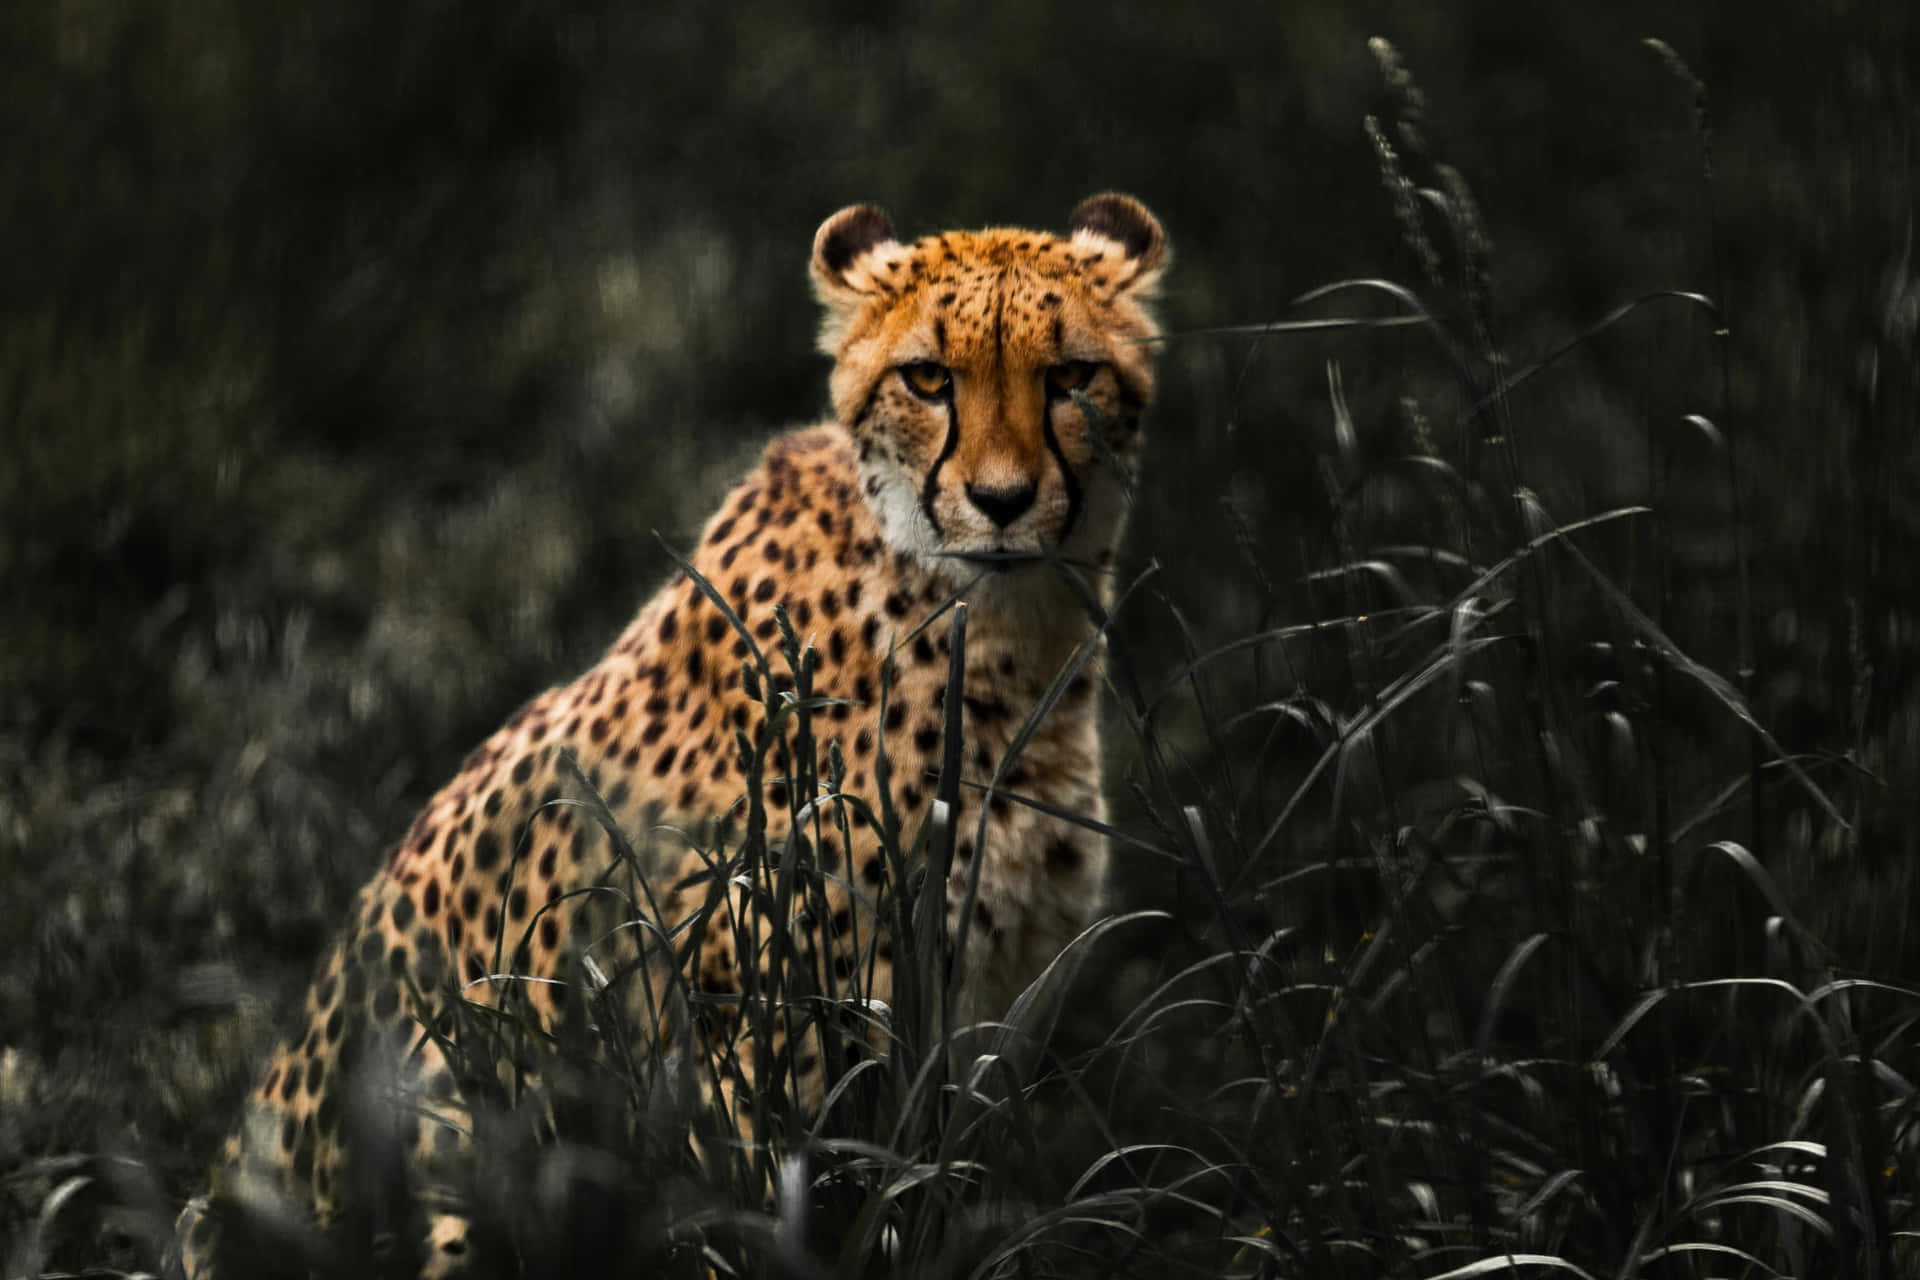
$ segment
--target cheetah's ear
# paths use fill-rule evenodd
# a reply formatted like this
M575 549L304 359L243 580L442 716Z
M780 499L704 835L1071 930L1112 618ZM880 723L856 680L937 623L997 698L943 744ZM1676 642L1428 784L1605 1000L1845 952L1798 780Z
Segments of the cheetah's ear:
M821 224L814 238L811 266L815 292L827 310L821 345L832 355L839 335L862 303L892 291L889 273L898 273L908 252L895 238L886 212L874 205L856 205L840 210Z
M1116 248L1131 269L1114 283L1114 293L1134 292L1150 297L1171 255L1161 224L1137 199L1112 191L1087 198L1074 211L1069 222L1073 242L1083 248Z
M813 246L812 267L816 281L825 286L860 288L859 283L849 276L863 255L881 246L896 243L888 215L875 205L854 205L843 209L826 219L817 230Z

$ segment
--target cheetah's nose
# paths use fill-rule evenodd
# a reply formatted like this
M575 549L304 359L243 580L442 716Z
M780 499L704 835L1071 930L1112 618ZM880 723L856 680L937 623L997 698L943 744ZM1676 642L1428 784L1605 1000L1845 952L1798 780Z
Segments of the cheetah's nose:
M970 484L965 489L971 502L1003 530L1032 506L1036 495L1036 487L1030 482L1014 487L993 487Z

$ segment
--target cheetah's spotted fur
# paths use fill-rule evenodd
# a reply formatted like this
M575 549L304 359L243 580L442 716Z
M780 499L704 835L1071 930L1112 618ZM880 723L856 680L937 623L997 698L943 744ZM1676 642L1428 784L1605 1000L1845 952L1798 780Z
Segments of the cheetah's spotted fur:
M1131 198L1106 194L1083 203L1065 236L999 228L899 243L877 208L844 209L819 228L812 258L835 420L779 438L713 517L690 561L765 650L777 647L775 605L816 652L814 736L838 741L852 813L849 849L832 833L816 841L833 932L821 945L842 972L864 965L871 998L890 999L890 958L876 905L888 888L867 812L881 813L877 753L889 757L891 803L909 837L927 813L940 773L948 660L947 627L919 625L958 592L969 602L962 715L964 777L978 781L1003 768L1006 787L1064 811L1101 814L1095 696L1086 675L1075 678L1014 760L1002 760L1030 712L1093 630L1061 564L1102 582L1120 532L1140 413L1152 395L1150 300L1167 255L1159 224ZM579 807L553 804L584 774L625 833L693 826L736 810L744 784L735 733L762 734L766 718L741 671L749 644L684 572L652 598L600 662L573 683L538 696L470 756L359 895L346 928L321 963L296 1031L274 1054L229 1151L225 1185L267 1186L326 1222L349 1190L351 1077L376 1055L399 1061L429 1107L403 1121L419 1158L454 1144L462 1108L439 1043L420 1033L455 992L479 1003L501 1000L500 969L572 982L584 954L613 971L621 944L591 891L616 865L609 835ZM1085 828L997 798L976 851L977 795L964 797L948 891L949 938L967 928L958 1021L996 1017L1091 920L1100 902L1106 850ZM644 887L671 927L710 902L694 851ZM736 932L709 922L690 968L699 989L739 990ZM781 835L799 803L771 766L762 785L770 834ZM513 988L540 1016L557 1019L568 989L557 983ZM457 1217L434 1228L442 1268L464 1249ZM188 1272L209 1274L210 1223L186 1242ZM978 858L977 901L961 922L962 889Z

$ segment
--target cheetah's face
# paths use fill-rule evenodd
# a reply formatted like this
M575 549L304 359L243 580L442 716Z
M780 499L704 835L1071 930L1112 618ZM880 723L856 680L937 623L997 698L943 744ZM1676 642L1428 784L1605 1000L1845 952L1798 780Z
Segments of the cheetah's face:
M1053 553L1084 559L1110 544L1118 524L1139 414L1151 396L1153 322L1146 309L1168 255L1162 230L1147 209L1125 196L1103 195L1085 202L1074 215L1068 236L1003 229L929 237L908 246L894 240L884 213L870 206L849 207L826 221L816 236L812 266L816 288L826 308L821 347L838 360L831 381L836 414L855 439L868 498L892 547L921 559L962 566L971 559L1001 570Z

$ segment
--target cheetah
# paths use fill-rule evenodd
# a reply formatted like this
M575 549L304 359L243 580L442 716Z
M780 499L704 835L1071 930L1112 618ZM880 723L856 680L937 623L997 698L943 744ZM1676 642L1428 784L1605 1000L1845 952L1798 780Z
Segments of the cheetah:
M880 208L849 206L819 226L810 255L833 418L775 439L706 525L695 550L590 671L528 703L470 756L359 893L344 929L320 961L296 1029L272 1056L216 1175L212 1208L183 1218L181 1269L198 1280L222 1258L223 1202L278 1205L325 1228L374 1173L355 1143L356 1082L382 1069L407 1101L393 1110L404 1188L466 1139L455 1006L513 1007L552 1028L631 972L650 975L617 988L641 1040L697 1021L706 1036L740 1035L746 978L777 936L821 974L813 995L854 996L881 1040L894 996L893 928L913 874L885 849L945 850L944 917L932 898L951 974L953 1026L999 1017L1100 911L1106 870L1093 655L1153 384L1154 298L1170 252L1159 222L1135 199L1110 192L1081 203L1064 235L1000 228L899 241ZM782 876L812 870L809 887L755 885L713 854L730 829L759 823ZM452 1210L415 1221L422 1274L456 1274L469 1262L466 1220ZM727 1107L750 1137L756 1055L736 1045ZM733 997L731 1016L661 1018L673 993ZM815 1051L797 1056L793 1095L819 1105L822 1066ZM789 737L797 718L830 768L808 769Z

